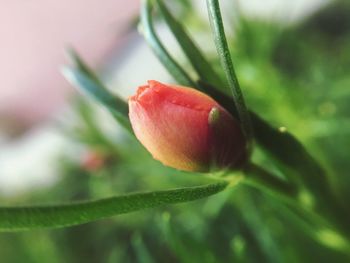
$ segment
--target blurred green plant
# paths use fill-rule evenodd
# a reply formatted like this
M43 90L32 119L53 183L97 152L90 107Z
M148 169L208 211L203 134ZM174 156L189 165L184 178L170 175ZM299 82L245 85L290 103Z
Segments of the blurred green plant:
M350 129L345 125L350 111L348 103L349 67L350 52L347 47L350 42L349 31L342 30L337 37L337 53L332 52L327 45L333 44L333 36L329 36L330 29L316 28L312 21L327 20L327 7L319 13L296 26L285 29L278 25L240 17L235 39L228 39L236 64L236 71L248 105L253 105L255 111L260 113L272 123L284 123L282 127L276 129L250 110L257 145L252 160L265 168L250 166L244 182L249 183L249 176L257 175L261 182L256 185L264 191L271 191L271 185L265 185L264 173L297 188L296 200L291 200L280 195L266 195L252 188L240 187L228 188L220 194L200 203L185 206L168 208L170 212L159 210L140 212L139 222L132 216L119 219L112 226L96 223L65 230L67 239L73 242L75 234L79 244L82 239L97 239L109 248L98 247L93 253L99 256L87 258L88 262L110 261L115 262L223 262L329 262L347 262L349 258L349 221L347 204L349 180L343 175L350 167L346 160ZM171 186L177 183L196 184L199 178L165 168L150 159L131 137L125 143L113 145L113 156L118 155L118 163L105 167L105 175L115 174L112 179L91 177L84 171L75 184L68 183L57 197L62 197L70 187L73 196L79 192L76 188L83 182L93 181L80 189L88 189L89 194L79 195L72 199L88 199L120 192ZM158 7L198 75L198 82L188 77L189 83L211 95L233 114L237 114L232 98L221 91L224 80L208 67L215 64L202 56L199 60L190 58L201 52L189 37L183 27L170 12L162 1L157 1ZM87 74L87 67L81 62L82 68L70 68L71 75L82 88L96 96L109 109L123 116L123 107L114 102L115 96L108 93L106 102L100 95L102 84L91 71ZM143 32L153 48L158 50L157 56L164 56L162 61L169 70L169 63L174 63L180 73L186 71L166 53L156 47L162 44L155 34L151 13L154 3L148 0L143 10ZM289 134L284 126L293 130L331 172L330 178L297 140ZM83 254L88 246L76 251L63 253L62 260L70 255L74 263L74 254ZM59 253L55 252L54 245L47 242L48 254L60 259ZM93 147L91 141L96 141L96 134L87 132L85 140ZM148 176L145 180L145 171L155 174L177 174L169 177ZM103 145L112 152L109 141L97 140L99 146ZM21 240L15 241L15 234L6 234L5 238L9 238L20 247ZM64 172L68 174L81 173L80 167ZM341 180L341 184L330 184L328 178ZM340 2L340 11L350 7L344 2ZM225 179L236 179L242 174L235 174ZM137 157L139 167L131 168ZM111 244L119 244L120 249L110 248ZM38 235L45 241L46 231ZM49 235L59 240L57 232ZM336 3L328 8L335 11ZM29 239L29 233L20 236ZM86 233L99 231L99 235ZM6 243L0 237L0 245ZM113 251L108 257L106 250ZM183 84L175 74L176 81ZM85 130L92 131L91 125ZM255 173L253 167L260 170Z

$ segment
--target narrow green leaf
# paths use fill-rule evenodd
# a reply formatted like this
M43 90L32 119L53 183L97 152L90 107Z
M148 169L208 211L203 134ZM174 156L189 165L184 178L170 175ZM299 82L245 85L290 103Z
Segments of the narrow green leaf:
M212 67L198 47L192 40L184 28L181 23L178 22L172 14L171 14L162 0L157 0L158 5L161 12L168 26L172 32L178 43L187 57L201 80L205 82L213 85L223 87L227 85L224 82Z
M225 189L228 184L225 182L220 182L207 185L152 192L136 193L97 200L58 205L48 206L9 207L0 207L0 231L20 231L38 228L50 228L63 227L86 223L120 214L123 214L143 209L169 204L181 203L203 198L217 193Z
M109 109L112 114L117 120L122 125L129 131L131 132L131 128L130 123L128 117L128 106L126 102L117 96L108 91L94 73L79 57L74 51L70 51L69 53L72 60L74 64L72 67L64 67L62 72L66 79L73 85L79 88L83 92L94 98L96 100Z
M141 13L141 17L142 31L145 38L155 54L164 66L179 84L186 86L192 87L196 87L196 84L174 59L170 55L160 41L158 37L155 32L153 25L152 10L152 5L151 0L143 0L142 4Z
M223 67L230 87L233 95L233 99L236 106L238 112L238 116L242 124L243 131L245 134L249 143L248 148L250 151L251 147L251 143L253 139L253 131L249 113L244 100L234 68L231 56L229 50L226 38L223 24L218 0L207 0L207 6L209 17L210 22L214 36L214 40L221 63Z

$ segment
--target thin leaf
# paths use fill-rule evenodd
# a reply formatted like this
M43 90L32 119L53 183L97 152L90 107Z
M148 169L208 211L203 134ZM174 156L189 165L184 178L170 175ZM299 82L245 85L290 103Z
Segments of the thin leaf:
M181 203L200 199L217 193L225 189L228 184L225 182L219 182L202 186L190 187L161 191L141 193L136 193L97 200L49 206L8 207L0 207L0 231L20 231L38 228L50 228L63 227L86 223L120 214L123 214L143 209L170 204Z
M218 0L207 0L207 6L209 17L210 22L214 36L214 40L220 60L224 70L230 87L233 95L233 99L238 112L238 116L242 124L243 131L245 134L249 143L248 145L248 149L251 149L251 143L253 139L253 131L251 122L249 112L245 104L244 98L241 91L230 54L226 38L223 24Z
M183 51L188 58L193 67L202 81L213 85L222 87L226 86L226 85L212 67L196 44L192 40L182 25L175 18L169 11L165 5L162 0L157 0L157 3L162 14L169 28L172 32L178 43L181 47Z
M142 4L141 13L141 17L142 31L145 38L148 43L158 58L164 66L179 84L186 86L192 87L196 87L196 84L174 59L170 55L160 41L158 37L155 32L153 25L153 21L151 11L152 13L152 4L150 0L143 0Z
M108 91L92 70L90 69L74 51L70 50L69 52L70 56L74 63L73 67L64 67L62 72L66 79L73 85L79 88L83 92L94 98L102 104L107 107L120 124L124 126L127 130L131 132L131 128L130 123L128 117L128 106L126 102L117 96Z

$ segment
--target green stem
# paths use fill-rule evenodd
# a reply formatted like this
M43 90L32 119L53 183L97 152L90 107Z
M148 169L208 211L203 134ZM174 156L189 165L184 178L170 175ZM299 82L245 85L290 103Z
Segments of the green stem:
M210 21L214 36L215 43L220 60L226 74L227 79L233 95L233 99L238 112L238 116L242 124L242 127L248 142L248 147L249 153L251 152L253 137L253 131L251 122L249 112L246 106L234 68L231 56L229 50L226 38L218 0L207 0L207 7Z

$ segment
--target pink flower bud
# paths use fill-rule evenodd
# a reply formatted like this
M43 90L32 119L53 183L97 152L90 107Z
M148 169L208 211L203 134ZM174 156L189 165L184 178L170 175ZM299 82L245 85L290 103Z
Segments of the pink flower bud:
M136 137L153 156L165 165L181 170L199 172L207 172L215 168L238 168L244 161L246 157L245 150L245 139L238 123L232 116L215 101L205 94L191 88L164 84L151 80L147 85L139 87L137 94L129 98L129 117Z

